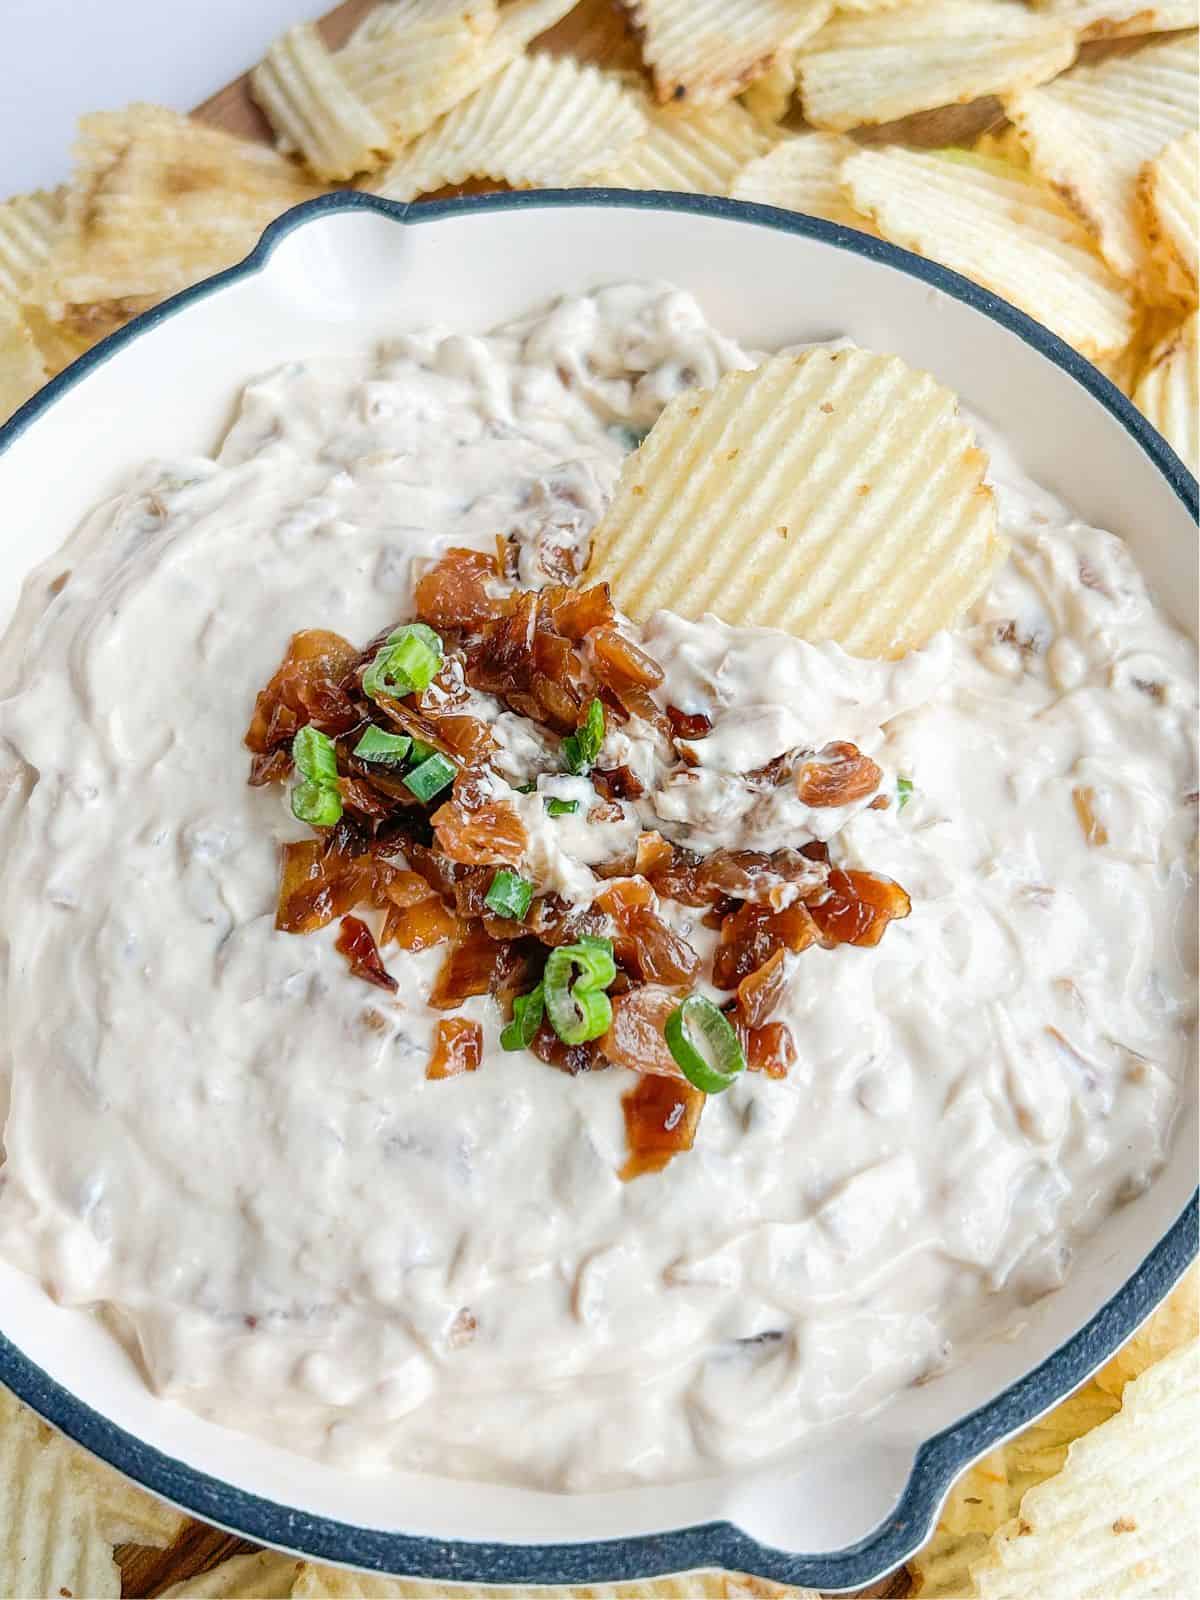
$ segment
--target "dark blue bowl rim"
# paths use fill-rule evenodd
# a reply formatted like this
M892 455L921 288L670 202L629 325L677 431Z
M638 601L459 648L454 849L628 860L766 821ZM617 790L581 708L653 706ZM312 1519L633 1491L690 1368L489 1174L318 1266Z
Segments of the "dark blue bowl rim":
M729 1522L714 1522L657 1534L583 1543L507 1544L438 1539L362 1528L291 1508L224 1483L144 1443L77 1399L0 1333L0 1381L61 1431L124 1474L198 1517L258 1541L338 1564L448 1581L544 1585L619 1581L711 1567L747 1572L782 1583L835 1591L865 1585L900 1564L927 1535L950 1483L968 1462L1060 1400L1115 1351L1166 1294L1197 1253L1198 1195L1194 1196L1132 1276L1092 1319L1033 1370L979 1408L921 1444L895 1509L863 1539L841 1550L811 1556L762 1545ZM400 204L353 191L334 192L296 207L271 224L247 259L152 308L82 356L16 412L0 432L0 453L83 377L145 331L209 294L263 268L277 244L297 227L335 212L365 209L411 226L474 213L586 207L666 211L732 220L813 238L901 270L979 311L1025 341L1088 390L1139 443L1195 520L1198 483L1162 437L1106 377L1053 333L1016 308L948 268L846 227L776 208L709 197L645 191L584 189L522 192Z

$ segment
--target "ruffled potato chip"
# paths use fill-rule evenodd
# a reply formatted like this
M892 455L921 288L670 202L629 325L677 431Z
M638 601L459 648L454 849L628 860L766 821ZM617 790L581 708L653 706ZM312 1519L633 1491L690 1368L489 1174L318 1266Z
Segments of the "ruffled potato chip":
M526 1586L484 1586L387 1577L346 1571L305 1563L291 1593L299 1600L531 1600L536 1593L540 1600L819 1600L813 1591L785 1588L770 1581L734 1573L700 1571L655 1579L566 1587L553 1586L534 1590Z
M46 366L22 314L17 305L0 299L0 424L4 421L44 384L48 376Z
M938 630L953 625L984 591L1007 546L998 533L993 495L983 481L986 462L948 389L895 357L820 347L773 357L756 370L729 372L710 391L686 392L669 403L642 444L625 462L613 501L595 530L588 582L609 581L617 605L640 622L664 606L692 619L710 612L731 623L781 628L812 641L835 640L855 655L895 657L923 644Z
M953 268L1024 309L1089 357L1101 357L1123 349L1134 335L1134 314L1127 292L1095 252L1089 235L1072 210L1048 187L1031 174L1008 163L962 151L922 152L894 148L860 151L845 161L842 179L853 205L873 218L884 237Z
M615 166L597 175L596 182L612 186L726 195L740 170L769 148L772 140L752 114L736 101L714 109L694 111L646 105L646 129Z
M767 128L772 128L784 119L790 110L794 100L796 81L795 55L789 51L780 54L769 68L748 87L741 97L742 102L755 118Z
M396 142L387 128L342 77L337 59L326 47L314 25L305 22L288 29L271 47L250 78L251 93L273 127L280 150L299 153L310 170L325 180L345 179L378 166Z
M146 305L242 258L257 242L264 227L284 210L323 191L290 161L268 147L241 140L159 107L135 105L122 112L93 114L82 119L63 232L58 241L50 281L51 307L133 300Z
M1195 27L1200 20L1200 7L1195 0L1035 0L1046 14L1053 16L1075 29L1081 42L1170 31Z
M1197 338L1197 314L1194 310L1176 331L1164 339L1153 353L1134 390L1134 403L1168 442L1194 476L1200 476L1200 405Z
M1193 1341L1150 1368L1126 1387L1120 1412L1073 1442L1062 1469L1023 1496L1018 1514L993 1537L986 1555L971 1564L972 1593L982 1600L1030 1600L1030 1596L1053 1596L1055 1600L1143 1600L1147 1596L1180 1597L1195 1591L1195 1510L1200 1491L1200 1455L1194 1445L1200 1423L1200 1343Z
M1198 108L1197 48L1195 35L1185 34L1089 65L1080 66L1054 83L1014 95L1005 106L1028 148L1035 171L1059 188L1086 220L1112 270L1153 298L1157 281L1146 241L1138 230L1134 199L1142 168L1173 138L1195 130Z
M1047 81L1071 64L1076 48L1074 31L1052 19L1001 0L924 0L893 11L857 16L838 16L805 45L798 59L799 92L807 121L816 127L838 131L886 123L913 113L961 103Z
M1170 142L1154 159L1146 163L1139 177L1136 196L1142 233L1147 243L1150 266L1162 291L1154 297L1193 306L1197 300L1198 254L1200 247L1200 135L1194 130Z
M163 1600L286 1600L296 1591L295 1586L305 1565L299 1558L272 1551L264 1550L235 1556L202 1573L174 1584L163 1592Z
M871 234L878 232L872 221L852 206L841 184L842 162L860 148L845 135L810 132L787 138L741 170L730 192L733 198L781 207L850 226Z
M52 248L62 228L64 201L61 192L38 192L16 196L0 205L0 298L19 304L40 298L43 278Z
M471 178L492 178L516 187L566 186L580 183L620 162L647 125L637 98L619 79L565 58L533 55L519 58L400 153L396 160L369 183L372 190L389 198L406 201L448 184L460 184Z
M641 33L644 59L653 76L657 98L662 102L681 100L701 107L723 104L768 71L781 56L792 52L826 23L833 10L833 0L623 0L634 23Z

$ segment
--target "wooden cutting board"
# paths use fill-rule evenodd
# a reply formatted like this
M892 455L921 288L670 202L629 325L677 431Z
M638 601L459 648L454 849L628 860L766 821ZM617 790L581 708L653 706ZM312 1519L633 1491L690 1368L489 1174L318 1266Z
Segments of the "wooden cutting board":
M116 1553L123 1576L123 1594L130 1597L156 1596L175 1583L205 1571L233 1555L256 1549L253 1544L193 1520L166 1551L132 1546L121 1547ZM635 41L615 0L584 0L563 21L537 41L538 50L571 55L612 68L641 70L641 59ZM249 93L249 74L245 74L206 100L194 113L198 119L244 138L270 142L270 129ZM930 130L922 142L939 143L964 136L996 119L996 109L952 108L953 126L940 114L936 124L924 119ZM317 23L329 47L340 47L377 0L346 0ZM864 1596L885 1597L896 1600L911 1593L909 1574L904 1568L860 1593Z

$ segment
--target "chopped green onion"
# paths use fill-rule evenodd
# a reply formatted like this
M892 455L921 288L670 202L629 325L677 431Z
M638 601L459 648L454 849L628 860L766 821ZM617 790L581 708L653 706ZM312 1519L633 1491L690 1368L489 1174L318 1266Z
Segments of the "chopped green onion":
M420 801L427 801L451 783L456 775L456 768L445 756L435 752L403 776L403 782Z
M605 717L603 705L598 698L593 698L589 705L584 721L573 734L567 735L562 742L563 757L569 771L577 776L586 773L595 763L605 736Z
M437 747L426 742L416 737L412 737L410 759L415 763L425 761L438 752Z
M336 783L329 783L310 779L294 787L291 794L291 804L293 813L296 818L314 827L333 827L342 817L342 799Z
M549 816L555 817L577 813L579 809L580 802L576 800L564 800L554 797L547 797L545 804L545 809Z
M292 744L292 759L297 769L303 777L318 783L336 783L338 776L336 750L332 740L311 725L305 725L295 735Z
M897 782L898 810L902 811L912 796L914 787L912 781L905 777L898 777Z
M537 783L535 779L524 784L517 786L515 792L523 794L535 793L537 789Z
M556 947L548 957L543 978L544 997L547 1015L557 1035L568 1045L579 1044L600 1036L608 1030L612 1019L612 1007L605 990L614 981L616 970L610 939L584 935L577 943ZM575 968L580 968L578 977L574 977Z
M705 1093L714 1094L728 1089L745 1067L746 1060L735 1030L720 1009L703 995L692 994L669 1017L664 1028L664 1036L674 1059L689 1082ZM707 1049L707 1057L697 1048L688 1034L699 1037Z
M543 1019L545 1010L543 984L539 983L531 992L514 998L512 1021L505 1026L500 1035L501 1047L508 1052L529 1048Z
M409 736L389 733L369 725L354 748L353 755L365 761L386 765L399 765L408 757L413 741Z
M497 871L485 896L485 904L498 915L521 922L527 914L533 897L533 884L508 868L502 868Z
M363 690L371 698L377 700L381 695L400 697L425 690L441 668L444 653L441 639L432 628L420 623L406 625L393 631L363 676Z

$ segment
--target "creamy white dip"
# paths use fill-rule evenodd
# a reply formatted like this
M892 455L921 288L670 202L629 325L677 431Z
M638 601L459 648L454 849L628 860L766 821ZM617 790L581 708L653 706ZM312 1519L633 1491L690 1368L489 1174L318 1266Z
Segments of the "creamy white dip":
M637 284L566 302L486 338L437 331L401 338L372 363L329 372L294 364L252 382L217 459L154 463L33 580L2 665L8 766L0 889L6 943L10 1096L0 1180L0 1248L64 1303L102 1308L159 1390L204 1413L335 1459L573 1488L677 1479L771 1456L817 1425L871 1408L1019 1319L1022 1305L1062 1283L1076 1245L1156 1174L1194 1044L1194 650L1157 611L1121 540L1077 522L983 435L1013 556L968 624L902 663L865 662L775 635L659 616L641 641L667 672L660 699L715 717L690 777L669 776L645 724L610 733L605 758L633 765L649 791L616 822L587 824L588 783L561 775L553 749L531 724L480 700L502 743L501 772L541 786L523 799L529 874L571 896L590 895L588 862L619 852L648 824L685 843L770 848L834 834L834 859L894 876L914 903L877 948L810 949L792 960L783 1010L799 1055L786 1081L749 1073L705 1106L694 1149L658 1173L622 1183L624 1069L568 1077L526 1054L501 1054L493 1002L468 1001L488 1044L477 1073L427 1082L433 1015L422 1000L444 952L384 954L400 990L392 997L351 978L328 930L302 938L274 931L279 843L305 836L281 788L248 788L244 727L293 630L320 626L361 642L412 613L413 576L445 549L517 533L525 583L584 549L631 439L676 391L753 360L711 328L686 294ZM809 813L789 786L765 796L738 776L779 753L851 739L913 792L904 808ZM549 818L544 796L584 799L576 816ZM1075 794L1084 790L1097 828L1086 838Z

